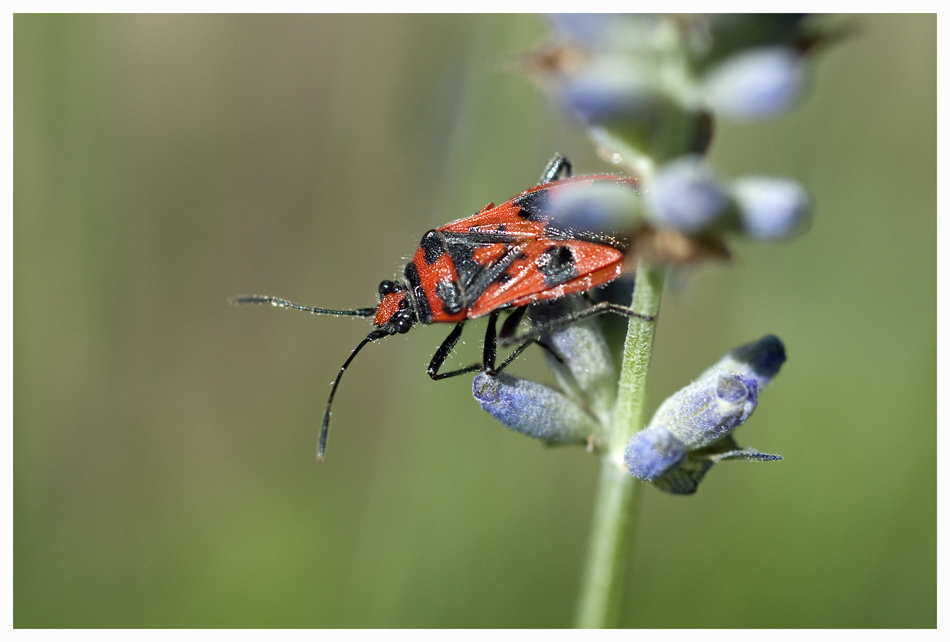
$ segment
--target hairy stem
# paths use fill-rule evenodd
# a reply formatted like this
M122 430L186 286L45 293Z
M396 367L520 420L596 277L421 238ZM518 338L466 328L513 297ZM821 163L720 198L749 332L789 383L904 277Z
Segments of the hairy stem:
M602 456L587 558L575 625L580 628L606 628L618 626L627 554L641 484L627 470L623 460L623 450L633 434L643 428L645 416L646 390L664 276L661 268L640 264L636 273L636 283L632 306L638 313L655 317L652 322L631 317L624 347L617 399L607 440L607 447Z

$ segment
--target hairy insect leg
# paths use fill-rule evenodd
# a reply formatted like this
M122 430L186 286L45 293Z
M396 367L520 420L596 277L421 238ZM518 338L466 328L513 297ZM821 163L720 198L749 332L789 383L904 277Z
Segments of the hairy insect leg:
M496 375L506 368L512 362L526 350L531 344L536 344L551 354L559 363L563 364L564 360L552 347L537 339L529 339L517 348L496 368L492 371L486 373L490 375Z
M563 358L555 352L551 346L536 338L529 339L516 349L496 368L495 364L497 349L497 340L495 329L499 311L492 313L486 333L484 355L485 373L491 375L497 375L512 362L531 344L536 344L550 353L558 362L563 363ZM527 307L517 308L508 318L503 325L501 336L504 337L506 330L512 335ZM510 322L514 319L514 323Z
M560 154L556 154L548 164L541 176L539 181L539 185L546 184L564 178L570 178L572 174L572 167L570 162Z
M536 341L546 334L555 331L579 320L609 312L630 318L638 318L645 321L655 321L654 316L640 314L629 307L609 302L602 302L585 309L574 312L539 326L524 334L502 339L502 345L510 345L532 340Z
M512 312L506 319L502 326L499 338L504 342L514 336L518 326L524 316L528 306L522 306L514 309Z
M433 356L427 369L427 374L434 380L438 380L482 370L482 364L474 364L468 367L446 373L439 373L440 369L460 338L464 322L457 323L452 331L441 344Z
M497 352L497 322L500 312L496 310L490 314L483 347L483 364L484 370L487 374L492 375L496 374L495 364Z
M518 327L529 306L522 306L515 309L506 319L499 334L499 338L503 346L510 345L515 342L514 338ZM506 359L502 366L497 369L498 372L512 361L531 343L535 343L549 353L556 360L560 363L564 363L563 357L556 352L549 344L539 339L534 339L519 348Z
M427 369L427 373L434 381L479 371L483 371L490 375L496 375L523 353L526 348L532 344L536 344L550 353L557 360L563 364L563 358L538 337L527 336L521 345L508 355L501 365L496 368L498 338L497 323L501 311L495 310L489 316L483 348L483 362L446 373L438 373L441 367L457 343L461 335L464 322L459 322L438 348ZM510 315L503 326L503 336L506 329L512 333L517 327L517 323L524 314L525 308L518 308ZM515 323L508 325L513 317Z

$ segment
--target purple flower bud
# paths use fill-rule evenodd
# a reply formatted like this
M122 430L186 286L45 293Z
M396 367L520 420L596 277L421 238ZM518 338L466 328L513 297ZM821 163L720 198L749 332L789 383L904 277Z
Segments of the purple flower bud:
M483 408L497 420L508 428L526 435L552 443L582 442L599 431L596 422L570 399L546 386L502 373L494 376L480 372L475 378L473 384L473 395Z
M776 336L768 335L757 341L734 349L692 383L664 401L654 415L647 428L633 436L624 455L633 476L653 482L663 491L683 495L693 494L709 469L723 459L744 459L752 461L773 461L783 459L778 455L765 454L750 448L739 448L731 433L749 418L756 407L759 390L765 387L779 371L786 358L784 346ZM655 455L649 455L645 444L654 442L682 444L685 456L674 465ZM666 452L674 453L672 446L666 446Z
M561 101L589 123L602 123L616 120L633 118L644 113L654 104L655 90L647 78L637 72L635 68L621 63L605 62L565 81L560 94Z
M733 181L731 189L733 196L738 204L744 228L752 237L763 240L771 240L783 237L794 231L804 219L809 209L809 201L807 193L797 182L785 179L761 177L747 177Z
M741 120L751 120L765 118L775 115L791 107L799 96L803 78L804 65L799 54L791 47L778 46L746 50L730 57L707 73L704 82L708 102L719 116Z
M767 335L757 341L736 348L727 354L709 369L701 375L702 379L719 370L725 370L755 379L760 391L766 387L778 373L786 359L785 347L779 338L773 335Z
M722 370L716 370L682 389L663 402L650 422L649 427L664 426L690 450L703 447L719 439L745 422L755 409L757 402L757 383L754 378Z
M598 180L589 185L568 186L555 192L551 200L551 213L560 224L567 227L593 231L612 231L635 228L640 210L640 196L629 184L608 180Z
M632 475L644 481L654 481L683 464L686 459L686 446L668 430L660 425L640 431L635 434L626 447L624 454L624 461Z
M657 174L654 187L646 196L650 207L648 215L658 226L671 227L688 234L701 232L717 220L724 212L729 202L728 196L716 180L710 168L697 156L690 155L679 158L661 167Z

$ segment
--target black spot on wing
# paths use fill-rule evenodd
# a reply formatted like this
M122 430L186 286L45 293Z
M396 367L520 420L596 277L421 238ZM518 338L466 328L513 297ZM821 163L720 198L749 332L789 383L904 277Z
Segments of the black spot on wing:
M424 235L419 247L423 248L425 261L429 266L436 262L445 252L445 247L442 238L439 233L434 230L431 230Z
M503 257L505 260L505 269L499 273L497 273L493 283L506 284L519 277L508 270L509 268L519 261L523 261L528 259L528 255L519 249L510 256Z
M483 268L463 291L466 302L469 307L494 283L503 282L508 269L517 261L525 257L521 247L517 246L507 250L506 254L490 265ZM506 280L510 280L512 276L508 275Z
M452 236L446 235L445 239L447 248L457 274L459 282L463 290L481 270L482 266L477 263L473 257L476 246L467 239L466 235Z
M546 221L550 216L550 196L547 189L541 189L522 195L514 199L513 203L521 208L517 215L523 219L537 221Z
M578 277L574 255L569 247L563 245L550 247L542 253L536 261L536 266L544 275L545 285L550 288L563 284Z

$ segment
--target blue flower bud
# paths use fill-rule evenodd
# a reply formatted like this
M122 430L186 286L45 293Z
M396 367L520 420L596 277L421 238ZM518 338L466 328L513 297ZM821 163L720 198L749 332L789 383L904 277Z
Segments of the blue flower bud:
M640 195L627 184L613 181L599 180L589 185L568 186L555 192L550 202L552 215L563 226L601 232L635 228L639 218L640 206Z
M601 123L624 119L629 119L645 113L653 106L655 98L655 90L648 78L637 72L636 68L616 61L604 61L579 75L571 77L565 81L560 94L561 101L589 123Z
M728 196L716 180L710 168L697 156L683 156L665 165L658 171L653 189L646 195L650 208L647 215L657 225L663 227L671 227L688 234L701 232L712 224L724 213L729 202Z
M766 387L778 373L787 358L784 345L780 339L773 335L767 335L757 341L752 342L736 348L722 357L719 361L701 375L702 379L719 370L725 370L756 379L759 391Z
M687 495L695 492L700 482L714 464L725 459L743 459L751 461L773 461L783 459L778 455L766 454L750 448L740 448L730 433L747 420L757 406L758 394L778 373L786 358L784 346L776 336L768 335L758 341L740 346L727 354L692 383L664 401L654 415L647 428L632 439L627 450L635 452L644 448L638 441L640 434L662 429L685 447L685 459L676 465L671 465L651 479L659 489L675 494ZM643 478L631 468L631 472L639 478ZM641 460L650 461L641 455Z
M763 240L771 240L783 237L794 231L804 219L809 209L809 201L807 193L797 182L785 179L762 177L746 177L733 182L731 188L732 194L738 205L744 229L752 237Z
M502 373L495 376L481 373L475 377L473 384L473 395L483 408L497 420L508 428L526 435L552 443L582 442L599 431L596 421L564 395L546 386Z
M716 370L682 389L663 402L650 422L648 428L663 426L674 436L684 443L688 451L701 448L721 438L746 421L756 407L758 386L754 378L722 370Z
M719 116L741 120L751 120L765 118L775 115L792 106L799 96L803 78L804 67L801 57L794 49L784 46L777 46L747 50L730 57L707 73L704 82L708 103Z
M663 426L656 426L641 431L635 434L626 447L624 454L624 461L632 475L644 481L654 481L686 462L686 445Z

